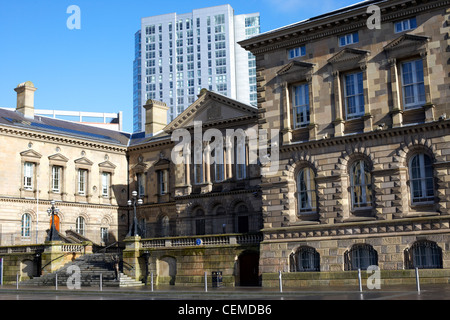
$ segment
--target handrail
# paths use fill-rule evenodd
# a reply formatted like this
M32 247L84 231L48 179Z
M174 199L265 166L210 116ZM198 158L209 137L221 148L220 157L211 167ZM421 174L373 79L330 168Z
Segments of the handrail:
M114 242L114 243L107 246L95 252L98 253L102 253L104 251L105 254L106 252L106 250L111 247L117 244L119 244L119 242L118 241ZM119 249L120 247L118 246L117 248Z
M44 269L46 267L52 263L52 262L57 260L67 255L72 254L73 254L73 252L70 252L66 253L52 260L42 267L39 269L41 269L40 272L42 275L42 272Z

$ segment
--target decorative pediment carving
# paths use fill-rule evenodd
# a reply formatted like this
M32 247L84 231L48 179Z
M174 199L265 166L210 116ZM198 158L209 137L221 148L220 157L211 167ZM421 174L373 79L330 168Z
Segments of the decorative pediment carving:
M43 156L41 154L31 149L24 151L19 154L23 157L39 159Z
M68 162L69 160L68 158L64 156L59 153L52 155L48 157L49 161L64 162Z
M370 56L370 51L363 50L351 48L345 48L336 54L327 61L332 64L337 64L351 62L356 62L356 63L366 59L369 54Z
M92 166L93 164L94 163L85 157L81 157L83 158L80 158L74 161L75 163L75 164L79 165L83 165Z
M305 62L297 61L294 60L284 66L279 70L277 71L277 75L280 76L290 73L295 72L302 72L306 73L311 71L315 65L315 64Z
M409 56L415 53L422 55L426 54L426 45L430 39L429 37L409 34L405 34L392 41L383 48L387 53L389 58L392 59Z
M131 171L135 173L143 173L147 171L147 164L143 163L144 162L139 162L131 168Z
M108 161L105 161L99 164L98 166L101 168L111 169L115 169L116 167L116 165L115 165L111 162L107 160Z
M392 41L384 47L384 50L388 51L397 50L407 47L414 47L421 46L429 41L430 38L425 36L421 36L409 34L405 34Z
M238 119L252 117L257 117L258 113L257 108L251 106L225 96L205 89L198 99L168 125L164 129L165 132L171 132L177 129L193 127L195 121L200 121L204 124L216 124L233 119Z

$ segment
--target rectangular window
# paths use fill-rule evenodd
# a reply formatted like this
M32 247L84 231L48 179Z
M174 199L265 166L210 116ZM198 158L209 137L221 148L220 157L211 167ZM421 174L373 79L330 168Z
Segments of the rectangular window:
M344 46L356 43L360 42L359 41L359 37L358 32L354 32L356 33L347 34L339 37L339 44L341 47Z
M363 80L363 72L345 75L345 101L346 113L347 119L351 119L363 116L364 114L364 103Z
M395 32L398 33L409 30L415 29L417 26L416 17L404 20L397 22L394 24L395 28Z
M306 54L306 48L307 47L304 46L300 47L289 50L289 59L292 59L298 57L305 56Z
M100 231L101 242L106 243L108 242L108 228L104 227L102 227L101 226Z
M53 166L52 169L52 191L58 193L62 192L61 191L61 179L62 167L57 166Z
M107 197L109 196L110 184L111 174L106 172L103 172L102 175L102 196Z
M34 163L26 162L24 164L24 189L27 190L31 190L33 189L33 185L34 167Z
M405 109L410 109L422 106L426 103L425 98L424 73L423 75L423 61L421 59L407 62L401 64L402 80L403 103Z
M168 172L169 174L168 170L163 170L158 172L159 180L159 187L160 195L164 195L168 193L168 176L169 178Z
M298 128L307 126L310 122L310 118L309 95L309 84L304 84L302 85L296 86L293 88L294 92L294 105L293 109L294 115L293 113L294 119L294 128Z
M86 194L87 186L87 180L88 170L83 169L79 169L78 172L78 192L80 195L84 195Z
M145 194L145 174L143 173L137 173L136 175L137 183L138 195L139 197L143 197Z

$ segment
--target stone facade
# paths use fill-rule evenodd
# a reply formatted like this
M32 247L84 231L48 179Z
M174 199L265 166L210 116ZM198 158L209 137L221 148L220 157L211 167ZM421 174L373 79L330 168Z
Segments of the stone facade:
M59 209L59 231L64 234L65 230L82 231L83 235L98 244L109 244L118 241L119 219L122 214L120 207L125 205L128 198L127 173L122 169L127 167L126 154L126 144L112 138L113 135L123 135L111 131L72 124L60 120L39 118L22 113L18 107L17 112L2 110L2 122L0 126L0 141L3 147L0 157L0 176L4 183L0 187L0 201L2 209L0 220L0 244L4 246L41 243L45 241L50 224L50 218L46 211L51 206L50 201L55 200ZM31 88L33 93L36 89L30 81L17 88L19 102L33 100L29 97L22 99L23 86ZM78 170L85 170L85 189L81 193L78 184ZM102 178L103 173L107 173L108 180L106 186ZM101 228L107 234L107 238L101 239ZM80 216L84 223L77 227L77 220ZM29 112L34 113L32 104L27 106ZM25 168L28 163L31 169L27 172ZM29 221L23 223L25 214ZM80 136L80 130L85 132ZM107 137L110 132L112 136Z
M317 271L344 271L353 268L350 251L355 248L376 259L371 261L385 271L412 268L411 263L406 261L410 247L420 243L438 247L443 268L450 268L449 241L449 183L450 121L445 117L450 113L448 55L441 48L448 48L449 22L448 1L415 2L407 1L391 1L378 4L381 14L381 30L367 28L367 5L360 4L341 11L272 31L240 43L256 56L259 94L259 127L263 129L278 127L283 132L278 175L271 177L262 177L262 209L264 221L264 240L261 245L260 274L264 275L280 272L297 272L306 262L298 262L300 251L307 248L317 256ZM412 160L419 153L432 161L432 196L415 202L417 184L413 186ZM412 108L406 106L406 68L411 60L423 67L423 103ZM360 75L358 92L364 109L354 118L350 108L349 88L354 74ZM298 102L295 90L307 87L308 105L308 120L297 126L295 120ZM306 168L312 169L311 190L302 191L297 180ZM355 183L355 168L360 169L361 162L365 167L364 178L370 181ZM355 200L362 184L367 192L362 205ZM307 212L301 211L305 197L315 204ZM292 58L290 50L303 47L306 54ZM395 23L406 21L407 29L399 33Z

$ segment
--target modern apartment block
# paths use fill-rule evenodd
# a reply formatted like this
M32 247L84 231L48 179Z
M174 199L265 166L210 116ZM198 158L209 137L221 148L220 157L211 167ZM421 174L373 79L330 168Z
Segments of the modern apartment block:
M189 13L183 14L173 13L143 18L141 28L135 35L134 88L134 99L133 103L134 115L133 132L140 132L144 130L145 113L143 107L148 99L164 101L169 108L167 123L169 123L195 101L202 87L244 103L256 105L257 101L256 84L256 68L254 56L243 49L236 43L260 33L260 24L259 13L235 15L233 8L229 4L201 9L196 9Z

